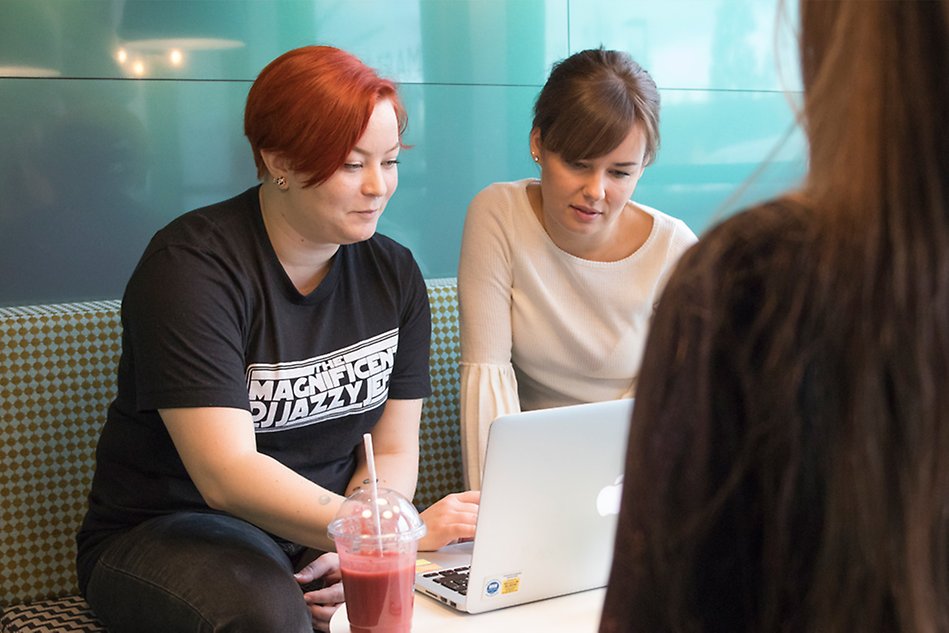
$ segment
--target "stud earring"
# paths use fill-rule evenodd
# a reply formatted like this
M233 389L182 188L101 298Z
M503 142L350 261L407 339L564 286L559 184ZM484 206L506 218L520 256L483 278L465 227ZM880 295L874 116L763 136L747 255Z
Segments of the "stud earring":
M282 176L277 177L272 177L272 181L279 189L284 190L288 189L286 178Z
M532 153L531 155L535 163L539 163L539 159L538 155Z

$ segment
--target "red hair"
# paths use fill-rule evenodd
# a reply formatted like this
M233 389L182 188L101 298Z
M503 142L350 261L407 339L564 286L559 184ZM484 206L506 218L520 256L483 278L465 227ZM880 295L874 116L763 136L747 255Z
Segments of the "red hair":
M289 51L270 62L260 73L249 91L244 116L244 130L252 149L259 179L269 173L261 155L262 150L277 153L288 160L293 171L310 175L307 186L318 185L326 180L341 167L366 128L376 103L387 98L392 102L399 125L400 139L405 130L408 118L393 82L383 78L350 53L328 46L308 46Z

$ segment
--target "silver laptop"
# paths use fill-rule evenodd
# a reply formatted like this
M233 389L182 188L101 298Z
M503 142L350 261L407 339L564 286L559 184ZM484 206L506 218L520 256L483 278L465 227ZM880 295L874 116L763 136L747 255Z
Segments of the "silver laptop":
M458 610L477 613L605 586L609 576L633 400L627 399L518 413L498 418L490 428L482 484L482 492L475 538L470 563L449 569L421 571L416 575L416 589Z

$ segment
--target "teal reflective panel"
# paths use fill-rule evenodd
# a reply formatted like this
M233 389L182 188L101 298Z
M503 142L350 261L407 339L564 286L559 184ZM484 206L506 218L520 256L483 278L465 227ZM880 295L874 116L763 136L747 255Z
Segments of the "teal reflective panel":
M5 151L0 154L0 271L0 305L120 297L127 279L153 232L182 212L231 195L254 183L255 174L248 144L241 136L241 117L248 84L227 82L121 82L101 80L52 80L0 79L0 135L5 141Z
M463 222L468 203L478 191L491 182L534 176L538 173L529 153L530 112L538 87L461 86L423 85L401 87L410 118L406 141L414 147L401 153L399 189L392 199L379 224L380 231L411 247L426 278L456 276Z
M5 151L0 156L0 305L117 297L152 232L187 210L234 195L256 182L249 146L242 135L243 104L252 80L264 65L285 50L314 42L345 47L399 83L410 117L406 141L414 146L402 155L400 187L380 223L380 230L412 247L427 277L455 276L464 214L472 195L491 182L537 175L527 145L533 101L552 63L573 51L601 44L628 49L653 73L662 92L662 149L641 182L635 198L684 219L698 232L734 209L792 186L803 174L804 146L781 86L796 84L779 76L773 59L775 0L355 0L0 0L0 133Z
M652 74L660 87L670 89L744 90L761 91L800 90L795 34L797 15L795 0L585 0L569 2L570 52L601 46L627 51Z
M551 62L567 54L567 12L563 1L545 0L160 0L3 0L0 4L0 24L4 25L0 65L20 68L16 75L104 78L252 80L267 63L286 50L312 44L330 44L350 51L384 74L400 82L516 84L541 83Z
M662 144L655 163L647 169L638 186L634 199L681 218L698 234L736 210L774 196L798 184L805 170L805 141L790 108L787 96L776 92L662 90Z

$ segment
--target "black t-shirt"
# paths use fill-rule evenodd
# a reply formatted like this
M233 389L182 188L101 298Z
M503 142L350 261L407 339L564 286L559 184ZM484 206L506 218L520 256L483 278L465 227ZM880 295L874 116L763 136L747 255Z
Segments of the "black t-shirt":
M355 468L355 451L380 417L387 399L418 399L429 395L430 308L423 278L409 250L379 234L363 242L340 247L323 282L307 297L296 291L275 254L265 230L256 186L233 199L182 215L154 236L130 279L122 304L122 353L118 373L118 396L111 405L97 449L97 462L87 514L79 535L80 556L106 535L125 530L153 516L184 510L210 511L188 475L156 410L181 407L232 407L251 411L259 450L329 490L342 494Z

